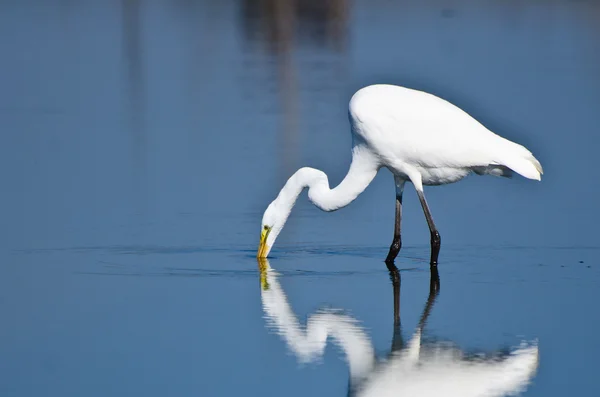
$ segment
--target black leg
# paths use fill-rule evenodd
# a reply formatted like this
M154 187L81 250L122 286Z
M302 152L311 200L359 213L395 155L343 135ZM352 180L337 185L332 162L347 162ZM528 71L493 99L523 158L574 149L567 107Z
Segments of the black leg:
M423 191L417 189L417 193L419 198L427 221L429 228L431 236L431 255L430 266L437 266L438 262L438 257L440 249L441 242L441 238L439 233L435 225L430 211L424 195Z
M389 252L385 261L387 263L393 263L398 254L400 250L402 245L401 240L401 224L402 202L403 190L405 181L399 179L395 177L396 187L396 201L395 214L394 235L392 244L391 244Z

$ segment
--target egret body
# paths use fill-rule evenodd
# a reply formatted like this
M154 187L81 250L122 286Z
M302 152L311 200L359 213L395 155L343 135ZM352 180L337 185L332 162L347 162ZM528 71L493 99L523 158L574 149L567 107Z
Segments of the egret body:
M421 91L393 85L372 85L361 89L352 96L349 105L349 118L352 135L352 161L348 173L339 185L331 190L326 173L319 170L307 167L301 168L289 178L277 197L266 209L262 221L260 242L257 256L262 259L268 256L298 197L304 188L308 188L308 198L323 211L334 211L346 206L365 190L382 167L389 169L394 176L396 188L395 228L393 240L386 261L393 262L401 248L400 228L404 185L409 180L415 187L431 233L431 266L437 265L441 240L423 192L423 185L441 185L456 182L471 173L510 177L513 171L529 179L540 180L543 172L542 166L529 150L492 132L460 108L439 97Z

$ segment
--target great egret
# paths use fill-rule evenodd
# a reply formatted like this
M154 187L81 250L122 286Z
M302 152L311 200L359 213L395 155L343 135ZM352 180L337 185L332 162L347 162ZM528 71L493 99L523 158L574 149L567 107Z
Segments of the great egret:
M441 239L424 196L423 185L439 185L457 182L471 173L510 177L513 171L529 179L540 180L543 172L541 164L526 148L493 133L464 111L447 101L428 93L394 85L372 85L361 89L352 96L349 105L349 117L352 135L352 160L348 173L337 187L330 189L327 176L323 171L307 167L301 168L289 178L277 197L267 208L262 219L261 234L257 257L264 258L268 256L298 197L304 188L308 188L308 198L322 211L334 211L347 205L366 189L381 167L385 167L393 173L396 187L396 203L394 237L385 262L393 262L401 248L400 228L403 190L406 180L414 185L426 218L431 236L431 266L437 266Z
M511 395L523 391L536 373L539 357L538 346L534 343L523 343L520 347L498 355L466 355L458 348L446 343L422 341L423 330L436 298L439 281L436 267L432 269L430 294L417 328L409 342L404 344L399 326L399 283L394 284L394 330L391 353L384 359L377 359L371 340L355 319L343 313L330 310L322 311L308 317L306 327L302 327L289 304L276 274L263 259L259 264L261 275L261 293L263 308L268 325L282 337L289 348L301 362L313 362L323 354L329 337L343 350L350 371L349 395L365 397L372 396L427 396L496 397Z

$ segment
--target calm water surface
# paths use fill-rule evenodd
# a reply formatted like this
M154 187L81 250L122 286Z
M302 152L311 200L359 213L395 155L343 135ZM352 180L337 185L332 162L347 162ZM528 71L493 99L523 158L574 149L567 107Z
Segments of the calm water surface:
M425 395L444 379L482 379L485 384L524 374L522 396L595 396L600 319L595 304L600 298L600 272L598 234L600 188L593 172L600 140L600 3L587 1L491 2L434 1L425 6L407 2L329 1L108 1L93 4L59 1L6 1L0 4L0 130L0 396L115 396L344 395L375 390L374 395ZM521 178L470 177L458 184L426 190L442 239L439 295L430 296L428 229L412 187L406 189L403 223L403 249L397 261L401 282L394 286L384 262L393 232L394 188L390 173L384 170L353 204L335 213L323 214L302 198L273 250L269 271L261 279L255 255L262 212L295 169L307 165L327 171L333 185L342 180L350 161L347 102L356 89L371 83L393 83L430 91L459 105L491 129L532 149L546 171L541 184ZM479 353L524 361L489 373L479 372ZM416 330L422 329L422 367L407 367ZM507 356L524 342L537 346L540 355ZM455 350L445 356L431 355L431 346L450 346Z

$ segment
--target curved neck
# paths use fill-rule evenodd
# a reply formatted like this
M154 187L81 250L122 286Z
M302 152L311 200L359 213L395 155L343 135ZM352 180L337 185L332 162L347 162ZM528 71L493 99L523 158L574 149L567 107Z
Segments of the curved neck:
M290 177L277 198L284 208L291 210L303 188L309 187L308 195L310 200L320 209L324 211L334 211L346 206L355 200L357 196L363 192L377 174L379 167L379 163L374 155L367 149L361 146L354 146L352 152L352 161L349 171L340 184L333 189L329 187L328 176L323 172L313 168L305 167L300 169Z

